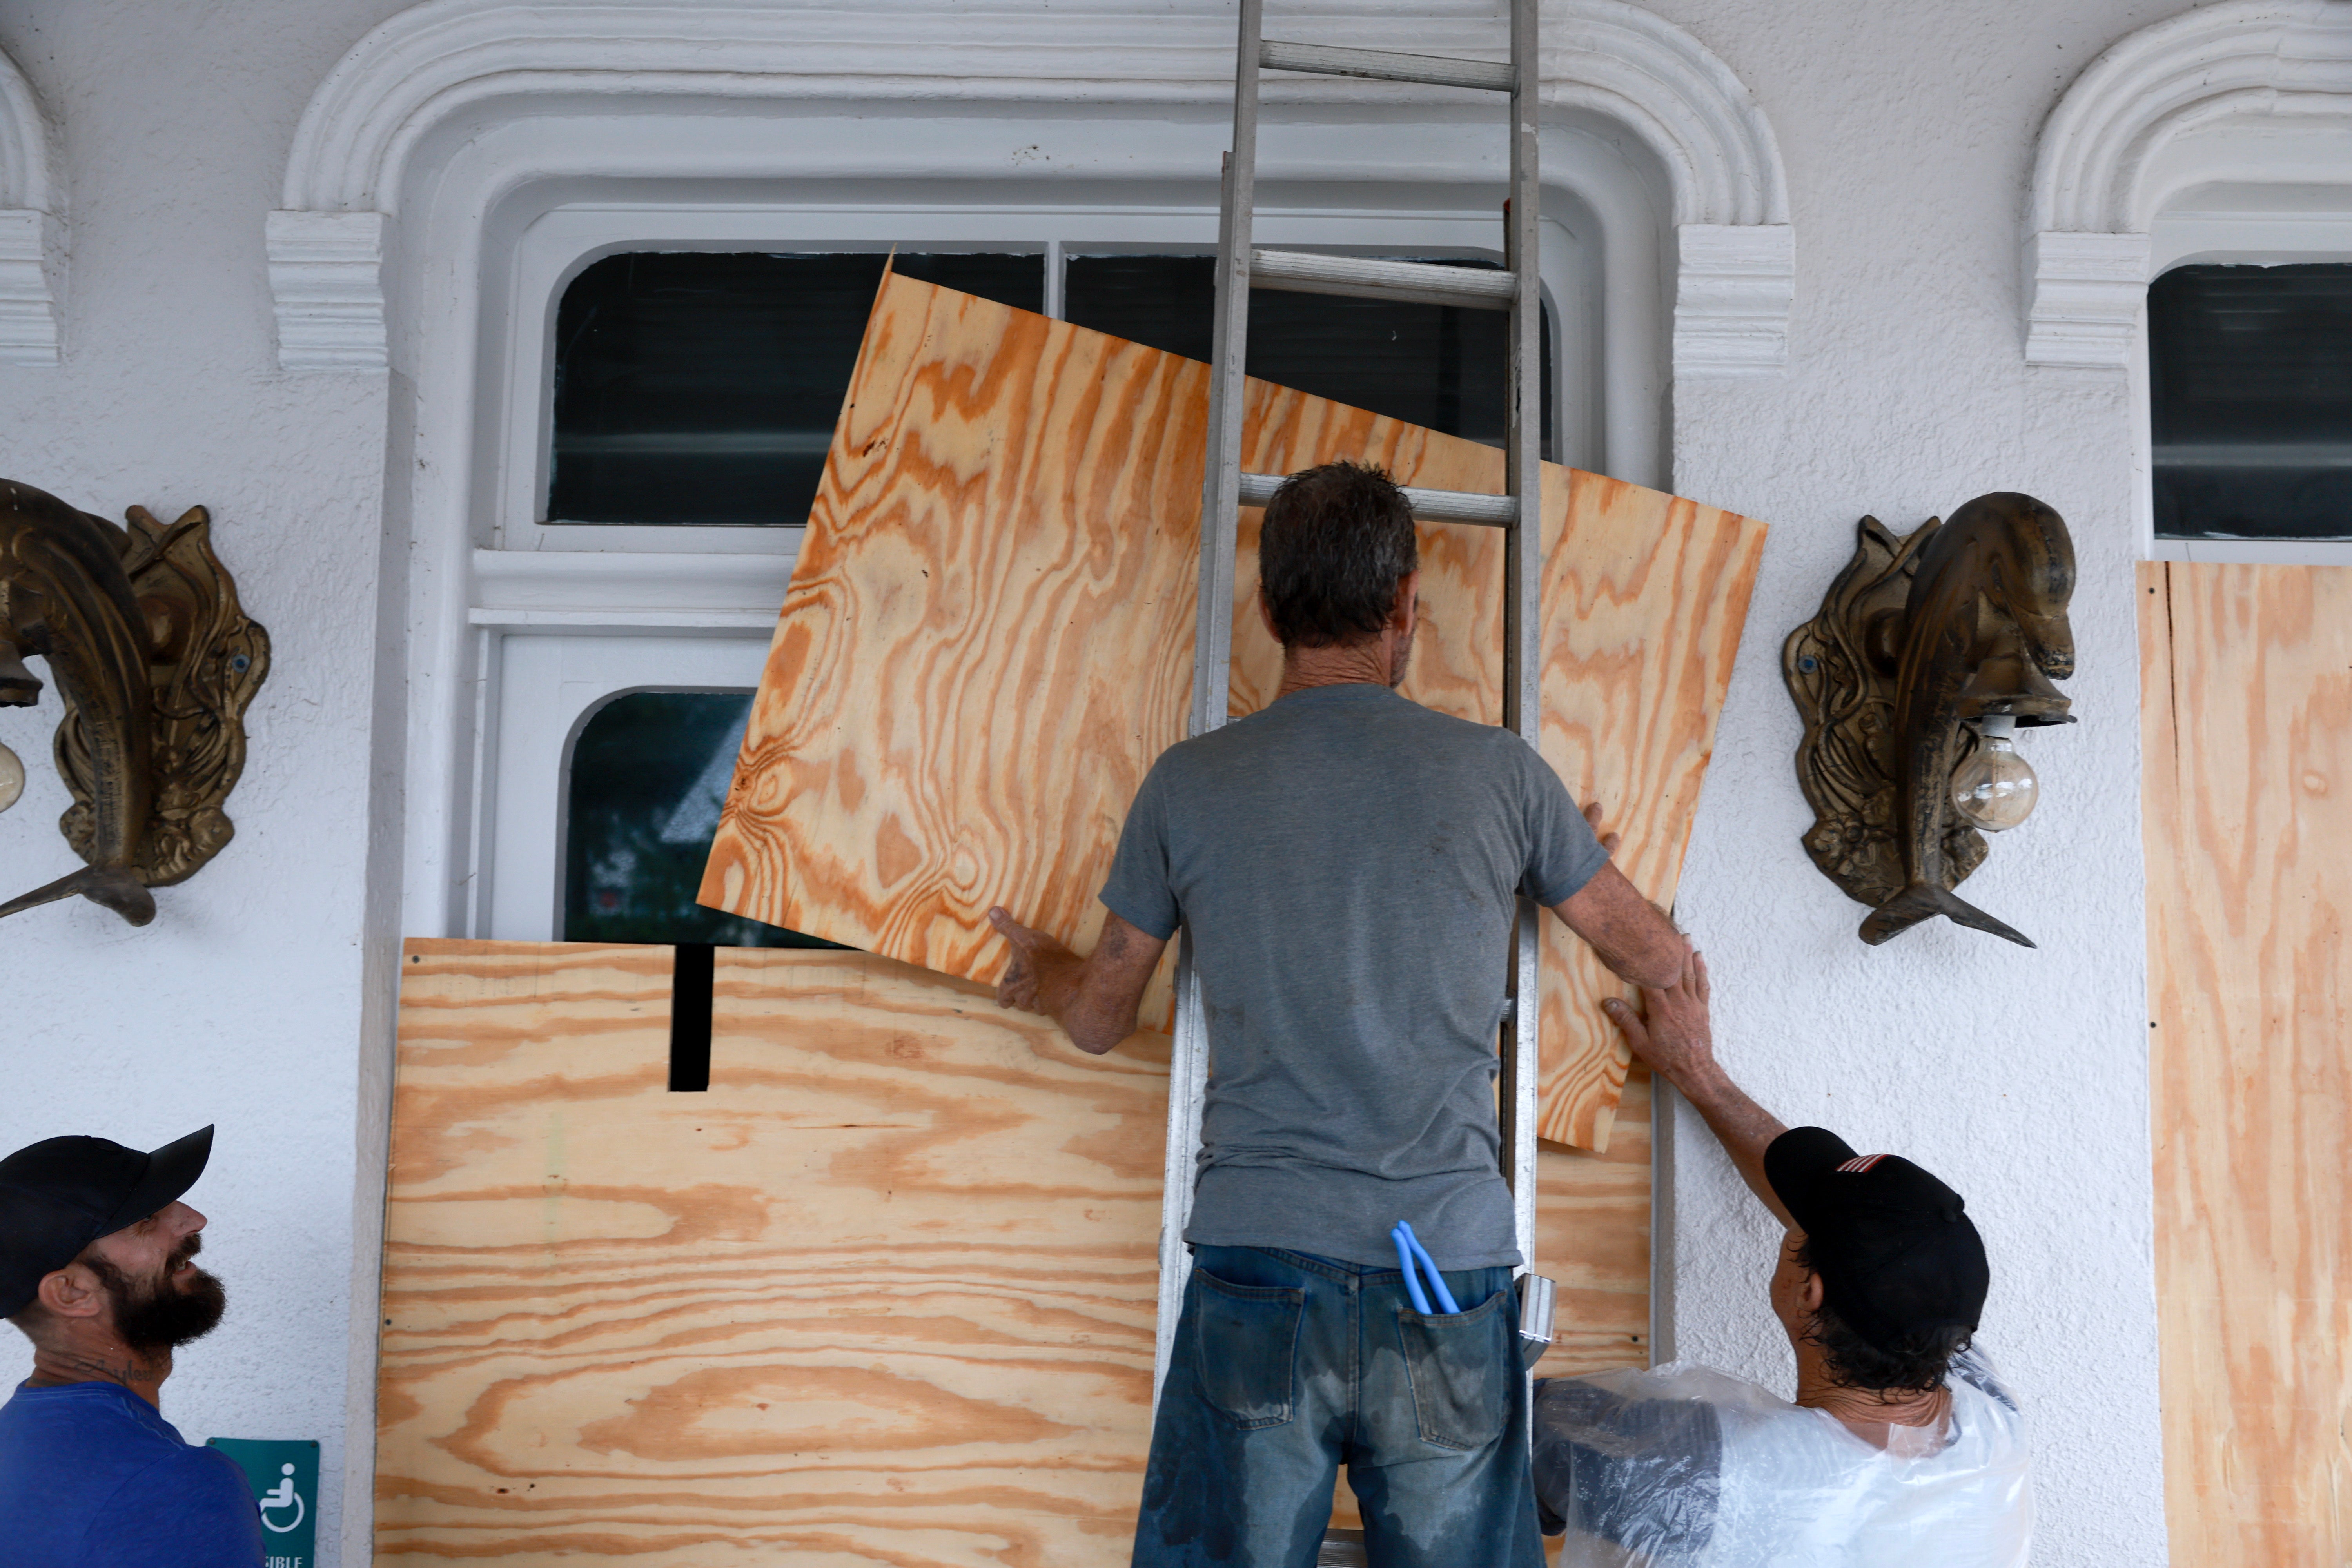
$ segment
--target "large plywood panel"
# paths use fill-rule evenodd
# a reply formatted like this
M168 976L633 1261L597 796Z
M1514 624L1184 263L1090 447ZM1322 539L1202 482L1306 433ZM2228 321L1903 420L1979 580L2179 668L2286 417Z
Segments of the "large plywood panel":
M704 902L963 977L992 978L1003 954L982 916L996 902L1085 952L1104 918L1097 901L1128 802L1158 752L1181 737L1192 662L1206 366L967 296L893 277L881 291L773 645L701 894ZM1628 873L1654 899L1670 900L1761 543L1760 523L1556 467L1545 472L1545 753L1624 834ZM1500 718L1501 535L1486 529L1424 527L1424 621L1404 693L1443 711L1489 722ZM1339 457L1381 463L1406 483L1495 492L1504 478L1498 451L1288 390L1252 382L1244 424L1245 466L1286 472ZM1544 1132L1557 1141L1604 1147L1625 1058L1593 1005L1612 984L1571 937L1548 937ZM1280 653L1255 614L1256 512L1243 515L1230 710L1246 714L1272 699ZM1144 1016L1165 1025L1166 968Z
M419 941L404 955L379 1379L377 1561L684 1564L1110 1565L1125 1563L1148 1437L1165 1060L1129 1053L1086 1058L1040 1021L998 1011L981 988L861 953L721 950L716 970L711 1090L666 1092L669 949ZM1646 1082L1635 1075L1621 1136L1605 1158L1546 1150L1541 1161L1543 1248L1562 1285L1559 1342L1546 1371L1583 1371L1643 1360L1649 1224Z
M2352 1161L2352 993L2347 993L2346 914L2352 906L2352 822L2339 795L2352 793L2352 570L2148 563L2141 567L2145 845L2147 879L2158 1278L2168 1521L2174 1561L2204 1568L2330 1568L2352 1559L2352 1464L2342 1436L2352 1410L2352 1205L2344 1189Z
M1002 1013L981 989L864 954L722 950L716 973L710 1091L666 1092L668 949L413 942L405 967L387 1237L380 1394L378 1561L491 1558L509 1563L1107 1564L1124 1562L1148 1436L1165 1060L1083 1058L1038 1021Z

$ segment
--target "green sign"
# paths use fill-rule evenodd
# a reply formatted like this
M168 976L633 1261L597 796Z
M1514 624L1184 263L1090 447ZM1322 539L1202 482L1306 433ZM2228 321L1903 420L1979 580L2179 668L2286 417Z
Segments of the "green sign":
M316 1568L316 1509L320 1447L316 1440L258 1440L214 1437L207 1446L220 1449L240 1466L254 1493L263 1527L264 1552L261 1568Z

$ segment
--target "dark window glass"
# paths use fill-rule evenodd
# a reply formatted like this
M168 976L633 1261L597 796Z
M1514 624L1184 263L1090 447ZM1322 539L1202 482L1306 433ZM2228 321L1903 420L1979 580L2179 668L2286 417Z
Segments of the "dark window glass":
M805 521L886 259L881 254L788 255L660 253L614 256L591 265L567 288L557 311L549 521L566 522L797 525ZM898 273L1034 311L1044 308L1044 258L1036 255L901 255L895 259Z
M2168 272L2150 286L2149 305L2154 500L2157 533L2168 538L2311 539L2352 537L2352 264L2273 267L2191 266Z
M564 941L654 943L700 942L734 946L830 947L835 944L701 907L694 902L751 706L752 693L746 692L636 692L614 699L592 715L575 740L566 784Z
M1498 446L1505 440L1507 320L1504 312L1259 289L1251 298L1246 372L1253 376L1452 435ZM1066 264L1066 315L1074 323L1204 362L1213 356L1213 260L1211 257L1110 255L1069 257ZM1552 401L1549 311L1544 320L1541 420L1549 456ZM1496 263L1473 260L1446 263L1492 268Z

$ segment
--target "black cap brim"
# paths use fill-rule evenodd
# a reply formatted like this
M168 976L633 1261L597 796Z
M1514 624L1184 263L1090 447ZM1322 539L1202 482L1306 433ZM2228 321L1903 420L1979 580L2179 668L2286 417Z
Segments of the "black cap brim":
M215 1127L208 1126L151 1152L146 1174L104 1222L100 1235L109 1234L149 1217L184 1194L201 1176L208 1162Z
M1800 1228L1812 1229L1808 1219L1820 1180L1842 1164L1856 1158L1856 1152L1843 1139L1823 1128L1808 1126L1792 1129L1777 1137L1767 1148L1763 1161L1767 1180Z

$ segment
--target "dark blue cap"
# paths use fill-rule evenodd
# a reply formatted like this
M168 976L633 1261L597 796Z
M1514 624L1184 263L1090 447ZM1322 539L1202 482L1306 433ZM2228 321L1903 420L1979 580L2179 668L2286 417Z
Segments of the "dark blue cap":
M42 1278L71 1263L91 1241L144 1219L178 1199L194 1184L206 1166L215 1130L211 1125L147 1153L94 1136L65 1136L41 1141L0 1160L0 1318L11 1317L33 1304Z

